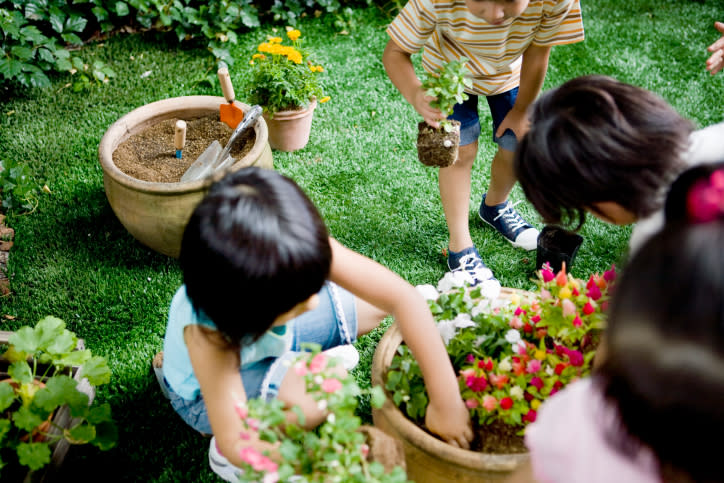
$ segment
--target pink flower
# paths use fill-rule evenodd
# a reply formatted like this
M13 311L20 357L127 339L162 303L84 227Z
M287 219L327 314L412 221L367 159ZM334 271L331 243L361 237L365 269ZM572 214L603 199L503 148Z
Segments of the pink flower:
M542 278L543 276L543 281L547 283L554 279L555 277L554 273L550 270L550 266L547 267L549 268L541 270Z
M360 447L360 453L362 454L363 458L366 458L369 453L370 448L369 447L368 445L363 443Z
M475 370L470 368L469 369L465 369L460 371L460 375L465 378L471 377L475 375Z
M491 374L489 375L491 384L495 385L498 389L501 389L507 384L509 380L509 376L504 374L503 375Z
M601 298L602 294L599 287L597 285L593 284L588 290L586 294L589 297L595 301Z
M241 449L239 453L241 460L250 465L255 471L272 472L276 472L278 468L278 465L254 448L249 446Z
M243 420L247 418L248 414L248 408L242 403L238 403L235 405L235 409L238 416Z
M535 410L531 409L523 416L524 421L531 422L535 422L535 421L537 417L537 413Z
M490 412L491 412L496 409L497 405L497 400L494 396L490 395L486 395L483 399L482 405L484 409L485 409Z
M466 357L466 362L469 363L473 363L475 359L473 355L474 354L468 354Z
M534 359L528 362L527 371L528 373L533 374L537 373L541 368L541 361L537 359Z
M604 278L607 282L611 282L615 280L616 278L615 264L612 266L610 270L605 271L603 276Z
M334 378L328 378L323 381L321 385L322 390L327 393L332 393L337 391L342 388L342 383L338 379Z
M511 318L509 322L509 326L515 329L518 329L522 328L523 324L519 317L515 316Z
M584 361L582 353L576 350L569 350L567 354L569 358L569 360L573 366L578 367L582 366Z
M540 391L544 384L542 379L539 377L535 377L531 379L530 384L531 385L535 387Z
M546 289L541 289L540 292L540 299L544 301L550 299L552 296L550 292Z
M582 319L580 318L578 313L576 313L576 315L572 322L573 326L576 327L581 327L582 323Z
M466 384L472 391L476 392L480 392L484 391L487 386L487 382L484 377L479 377L471 376L466 379Z
M505 410L509 409L513 406L513 402L512 398L508 397L505 397L501 399L500 403L500 407Z
M585 315L589 315L595 312L595 306L591 303L590 299L584 306L582 310Z
M469 409L473 409L478 407L478 401L475 399L474 399L470 398L472 399L467 399L465 402L466 407Z
M531 322L533 322L535 324L541 320L541 316L537 314L534 316L530 318Z
M243 440L249 440L251 439L251 435L247 432L242 432L244 431L240 432L240 438Z
M314 356L309 364L309 370L312 374L316 374L322 371L326 367L327 359L323 353L319 353Z
M294 365L294 370L295 374L301 377L305 376L307 373L307 367L305 361L301 360L298 360Z
M571 300L567 299L563 299L562 304L562 313L564 318L565 318L576 313L576 307L575 305Z
M247 420L246 418L246 423L249 428L255 431L258 431L260 423L259 419L253 418L248 418Z

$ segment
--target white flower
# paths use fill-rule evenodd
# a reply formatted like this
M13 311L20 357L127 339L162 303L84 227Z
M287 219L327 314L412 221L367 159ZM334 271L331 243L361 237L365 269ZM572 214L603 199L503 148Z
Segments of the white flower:
M514 399L515 399L519 400L523 398L523 389L519 386L515 385L517 386L513 386L510 390L510 396Z
M514 345L521 340L521 336L519 331L515 329L510 329L505 335L505 340Z
M488 338L488 336L480 336L475 339L474 343L476 347L480 347Z
M480 302L471 309L471 316L474 317L482 313L486 313L489 311L490 305L490 301L486 299L482 299Z
M453 289L465 286L466 283L472 285L474 281L471 275L464 271L457 271L453 272L446 272L442 279L438 282L437 289L441 293L450 291Z
M553 376L554 372L554 368L549 365L547 365L545 369L545 373L549 376Z
M501 361L498 365L498 369L504 372L508 372L512 370L512 366L508 357L507 357Z
M321 411L325 411L327 408L327 400L321 399L322 400L317 401L317 408Z
M481 292L482 296L486 298L491 300L495 300L499 297L501 290L501 283L497 280L490 279L482 282L481 285Z
M456 331L454 322L449 320L443 320L437 324L439 332L446 346L448 345L450 341L455 335Z
M330 424L334 424L336 420L335 414L333 413L329 413L326 419Z
M429 284L422 285L416 285L417 290L421 293L426 300L437 300L439 296L437 289L433 285Z
M316 375L313 380L316 384L320 384L321 385L324 379L323 378L321 375Z
M477 326L471 319L471 315L463 313L457 316L453 321L454 325L456 329L460 329Z

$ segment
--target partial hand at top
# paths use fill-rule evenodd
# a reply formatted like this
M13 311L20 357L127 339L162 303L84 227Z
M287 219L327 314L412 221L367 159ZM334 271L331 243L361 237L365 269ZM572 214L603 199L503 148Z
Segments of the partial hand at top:
M706 69L713 75L715 74L724 68L724 22L715 22L714 26L718 31L722 33L722 37L708 47L708 51L713 54L706 60Z
M430 103L436 100L436 97L427 96L423 88L419 87L415 95L413 107L423 118L425 122L433 128L440 128L439 120L446 119L442 112L438 109L431 107Z
M501 137L507 129L511 129L515 134L517 139L520 140L530 128L530 123L527 115L525 111L520 111L514 108L510 110L499 126L495 134L497 137Z
M432 400L427 408L426 412L425 423L429 430L438 435L449 444L453 446L465 449L469 449L473 437L472 426L468 409L460 398L458 397L456 401L446 401L445 408L434 404Z

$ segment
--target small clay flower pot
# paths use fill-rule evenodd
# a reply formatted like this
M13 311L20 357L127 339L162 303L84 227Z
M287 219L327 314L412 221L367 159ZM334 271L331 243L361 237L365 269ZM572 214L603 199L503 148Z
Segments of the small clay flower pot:
M547 261L554 273L559 271L565 261L566 270L569 272L578 250L583 241L583 237L580 235L556 226L549 225L543 228L537 240L536 265L536 270L540 270Z
M451 120L453 128L450 132L445 131L442 127L437 129L432 128L425 121L418 123L418 135L417 142L418 158L423 165L437 167L447 167L453 165L457 159L460 139L460 121Z

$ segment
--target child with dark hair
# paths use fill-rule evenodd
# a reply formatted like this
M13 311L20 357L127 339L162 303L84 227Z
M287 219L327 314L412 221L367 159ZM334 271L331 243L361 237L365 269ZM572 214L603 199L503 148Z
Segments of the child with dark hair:
M331 239L317 210L300 188L291 180L270 169L246 168L230 174L211 186L210 191L193 212L184 233L179 259L185 281L172 300L164 343L163 375L173 407L190 426L203 433L213 433L209 454L212 469L229 482L238 480L239 451L246 445L269 451L272 446L256 438L241 440L242 423L235 411L235 402L251 398L280 399L289 407L300 406L305 416L305 427L315 428L327 415L306 392L303 378L286 368L300 353L302 343L318 343L325 350L354 342L358 336L375 328L388 313L394 316L408 345L418 358L431 399L425 420L430 429L454 446L468 447L472 435L468 411L459 395L456 377L426 302L414 287L389 270Z
M692 123L682 117L664 100L650 91L602 75L590 75L573 79L543 94L531 107L531 128L519 144L514 159L514 169L526 196L546 222L552 224L578 223L577 229L583 225L587 211L608 222L619 224L636 223L630 242L631 249L635 250L649 236L660 228L663 220L662 209L666 193L672 181L688 167L724 159L724 122L694 132Z
M719 446L705 441L706 435L717 435L724 430L724 224L724 162L715 166L693 168L675 182L667 199L665 227L649 239L633 257L616 286L604 341L605 355L602 363L591 377L575 382L545 402L538 413L538 419L527 428L525 438L531 455L530 464L515 475L513 481L566 482L724 482Z

